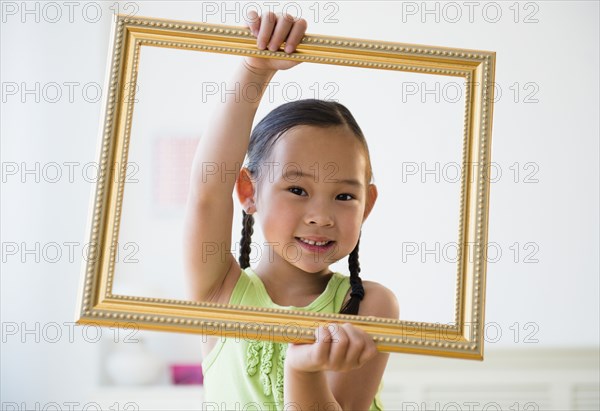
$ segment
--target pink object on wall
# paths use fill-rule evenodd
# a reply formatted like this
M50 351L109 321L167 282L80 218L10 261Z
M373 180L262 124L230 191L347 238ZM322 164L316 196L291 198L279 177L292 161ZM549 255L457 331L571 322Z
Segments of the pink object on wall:
M203 384L203 375L201 365L192 364L186 365L175 364L170 366L171 370L171 375L172 383L176 385L199 385Z
M187 197L191 168L196 147L199 141L199 138L167 137L156 139L154 147L154 157L155 163L153 168L154 174L154 200L158 206L173 206L184 207Z

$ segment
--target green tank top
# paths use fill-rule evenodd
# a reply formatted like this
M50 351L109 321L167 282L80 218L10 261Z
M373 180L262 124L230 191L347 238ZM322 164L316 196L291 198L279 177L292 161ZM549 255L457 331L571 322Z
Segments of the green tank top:
M288 344L265 341L259 341L233 338L220 338L212 350L202 362L204 377L205 406L217 409L238 410L267 410L272 411L285 409L283 402L284 364L285 354ZM330 279L324 292L306 307L281 306L274 303L269 296L261 279L249 268L245 268L241 273L232 293L229 304L235 305L250 306L329 313L338 313L350 288L349 277L335 272ZM378 391L369 410L384 410L379 396L384 383L380 383Z

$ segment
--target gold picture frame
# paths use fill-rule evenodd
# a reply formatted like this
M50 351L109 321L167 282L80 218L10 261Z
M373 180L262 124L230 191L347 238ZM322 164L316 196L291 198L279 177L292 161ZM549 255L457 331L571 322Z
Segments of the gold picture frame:
M489 195L490 182L487 173L491 160L491 134L494 94L495 52L429 46L316 35L306 35L294 54L257 50L255 39L248 28L119 15L114 22L99 145L99 176L92 196L87 237L99 258L88 258L84 263L76 316L78 323L139 328L271 340L282 342L314 342L314 326L324 322L350 322L372 335L381 351L410 353L483 360ZM464 129L459 232L459 245L454 324L439 324L334 314L325 314L163 299L116 295L112 293L116 243L118 238L130 135L140 51L143 46L173 48L207 52L289 59L316 63L461 77L465 83Z

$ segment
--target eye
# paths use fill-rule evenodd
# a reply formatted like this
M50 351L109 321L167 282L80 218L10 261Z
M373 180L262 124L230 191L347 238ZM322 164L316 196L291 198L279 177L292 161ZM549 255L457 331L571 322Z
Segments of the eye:
M344 199L344 201L349 201L354 199L355 198L352 194L344 193L345 194L340 194L339 193L338 198L342 197L346 197Z
M306 193L305 192L302 188L298 187L291 187L287 190L293 193L298 195L302 195L302 192Z

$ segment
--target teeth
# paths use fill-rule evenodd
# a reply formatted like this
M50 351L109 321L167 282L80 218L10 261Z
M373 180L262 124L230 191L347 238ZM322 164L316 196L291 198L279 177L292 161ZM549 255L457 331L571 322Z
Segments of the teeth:
M319 242L317 242L310 240L302 238L300 238L301 241L308 244L313 245L321 246L325 245L329 243L329 241Z

